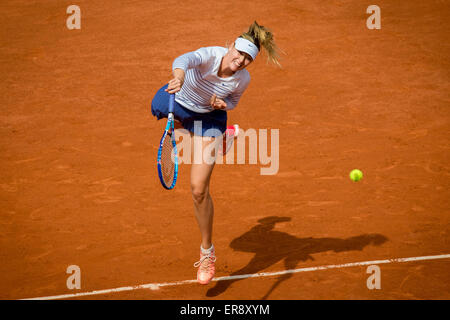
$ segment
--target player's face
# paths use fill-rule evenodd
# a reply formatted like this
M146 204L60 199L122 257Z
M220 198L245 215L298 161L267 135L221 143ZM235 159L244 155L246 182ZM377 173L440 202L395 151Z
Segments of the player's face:
M244 52L237 50L233 45L228 52L229 58L229 68L234 72L241 70L245 68L251 63L253 62L253 61L250 55Z

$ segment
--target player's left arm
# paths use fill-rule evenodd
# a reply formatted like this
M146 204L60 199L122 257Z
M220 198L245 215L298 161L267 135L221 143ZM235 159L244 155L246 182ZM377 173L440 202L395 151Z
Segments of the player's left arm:
M247 88L250 82L250 76L247 72L245 77L240 81L237 87L233 92L233 93L223 99L227 106L225 110L230 110L234 109L237 105L241 97Z

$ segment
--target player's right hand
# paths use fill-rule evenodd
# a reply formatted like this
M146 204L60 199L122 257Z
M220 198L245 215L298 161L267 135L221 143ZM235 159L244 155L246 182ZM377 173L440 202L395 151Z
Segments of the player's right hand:
M167 89L165 91L171 94L175 93L181 90L181 88L184 82L184 71L181 69L175 69L174 72L174 78L169 81Z

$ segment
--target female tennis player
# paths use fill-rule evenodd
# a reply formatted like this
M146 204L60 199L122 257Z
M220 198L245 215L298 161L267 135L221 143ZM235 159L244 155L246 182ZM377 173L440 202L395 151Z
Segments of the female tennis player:
M152 113L158 119L167 118L169 95L175 94L174 116L178 123L178 127L183 127L191 133L191 139L195 136L209 137L202 140L202 149L194 148L193 153L194 160L191 169L190 183L196 218L201 234L200 260L193 265L198 268L197 273L197 281L202 284L208 284L214 276L216 256L214 247L212 243L212 233L214 209L212 199L209 192L210 180L215 162L215 155L208 161L195 161L204 158L203 151L210 143L221 142L225 134L227 142L232 142L237 126L231 126L227 128L227 111L235 108L250 82L250 75L246 69L254 60L262 47L267 52L268 60L279 66L277 48L270 30L260 25L255 21L246 32L239 36L228 48L222 47L204 47L192 52L184 54L175 59L172 66L173 78L156 93L152 101Z

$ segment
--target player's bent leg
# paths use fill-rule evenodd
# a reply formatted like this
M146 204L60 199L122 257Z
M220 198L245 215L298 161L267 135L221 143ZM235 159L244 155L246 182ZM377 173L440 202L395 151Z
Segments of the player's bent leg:
M224 134L223 135L223 140L222 145L218 150L218 154L219 156L224 155L228 154L227 153L231 148L235 139L236 139L239 134L240 129L238 125L234 124L233 126L227 126L227 128Z
M175 119L174 122L174 129L182 129L184 128L181 122Z

